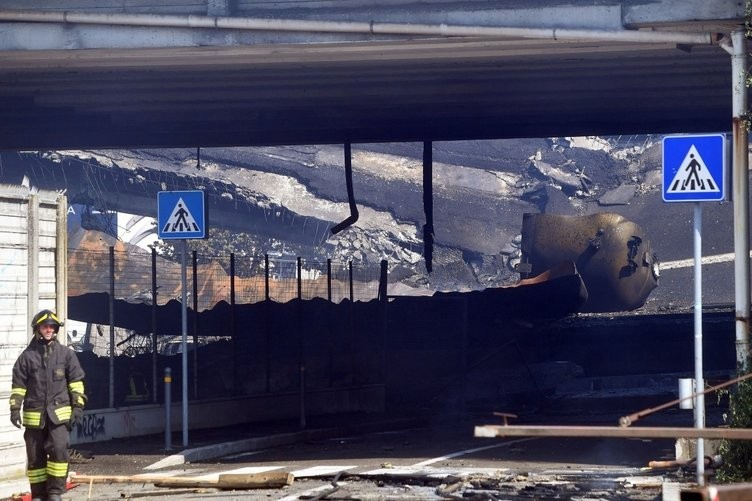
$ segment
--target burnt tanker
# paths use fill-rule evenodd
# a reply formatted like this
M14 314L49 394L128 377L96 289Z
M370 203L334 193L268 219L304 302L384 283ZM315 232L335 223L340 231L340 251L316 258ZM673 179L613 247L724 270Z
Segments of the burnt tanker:
M633 310L643 305L651 292L658 285L659 264L649 240L638 225L615 213L600 213L583 216L525 213L523 217L522 229L521 258L518 269L523 278L538 275L565 262L572 261L587 290L587 299L580 309L581 312L609 312Z

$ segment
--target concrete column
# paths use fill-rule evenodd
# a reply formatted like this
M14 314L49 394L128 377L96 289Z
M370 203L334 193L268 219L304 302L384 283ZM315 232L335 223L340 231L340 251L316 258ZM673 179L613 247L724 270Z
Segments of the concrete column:
M39 203L39 199L38 195L30 194L28 199L27 230L27 287L28 291L27 300L27 324L30 325L32 318L39 310ZM30 328L29 333L29 339L30 341L34 333Z
M56 268L55 272L56 284L55 292L56 298L56 304L55 309L58 316L65 323L60 328L58 335L58 339L62 345L67 345L68 340L66 331L65 322L67 319L67 260L67 216L68 204L66 195L60 195L57 199L56 224Z

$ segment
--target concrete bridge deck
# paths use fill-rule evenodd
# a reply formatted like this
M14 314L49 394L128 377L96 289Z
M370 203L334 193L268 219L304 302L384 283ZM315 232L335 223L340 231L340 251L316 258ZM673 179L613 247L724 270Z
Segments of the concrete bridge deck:
M715 131L731 129L731 58L719 45L722 36L743 25L743 7L735 1L623 1L603 6L584 1L484 2L274 2L258 7L255 2L231 1L134 3L36 0L4 2L0 14L0 149L108 147L177 147L406 141Z

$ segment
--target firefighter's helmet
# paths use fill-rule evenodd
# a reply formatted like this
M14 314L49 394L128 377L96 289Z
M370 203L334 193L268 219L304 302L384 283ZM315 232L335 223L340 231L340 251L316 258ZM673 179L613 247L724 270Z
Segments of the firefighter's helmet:
M31 326L35 332L36 332L41 325L50 325L54 326L56 334L62 324L54 312L50 310L45 309L36 314L32 319Z

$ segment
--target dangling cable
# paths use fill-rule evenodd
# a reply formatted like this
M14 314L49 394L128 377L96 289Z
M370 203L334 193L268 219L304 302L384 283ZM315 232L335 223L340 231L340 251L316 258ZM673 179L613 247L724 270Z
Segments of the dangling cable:
M344 158L345 162L345 174L348 199L350 210L350 216L335 226L331 230L332 234L336 234L346 228L355 223L359 217L359 213L354 198L352 174L351 149L351 142L345 142L345 154Z
M428 141L423 143L423 203L426 222L423 227L424 255L426 269L428 273L432 273L432 262L434 235L433 216L433 201L432 178L432 142Z

